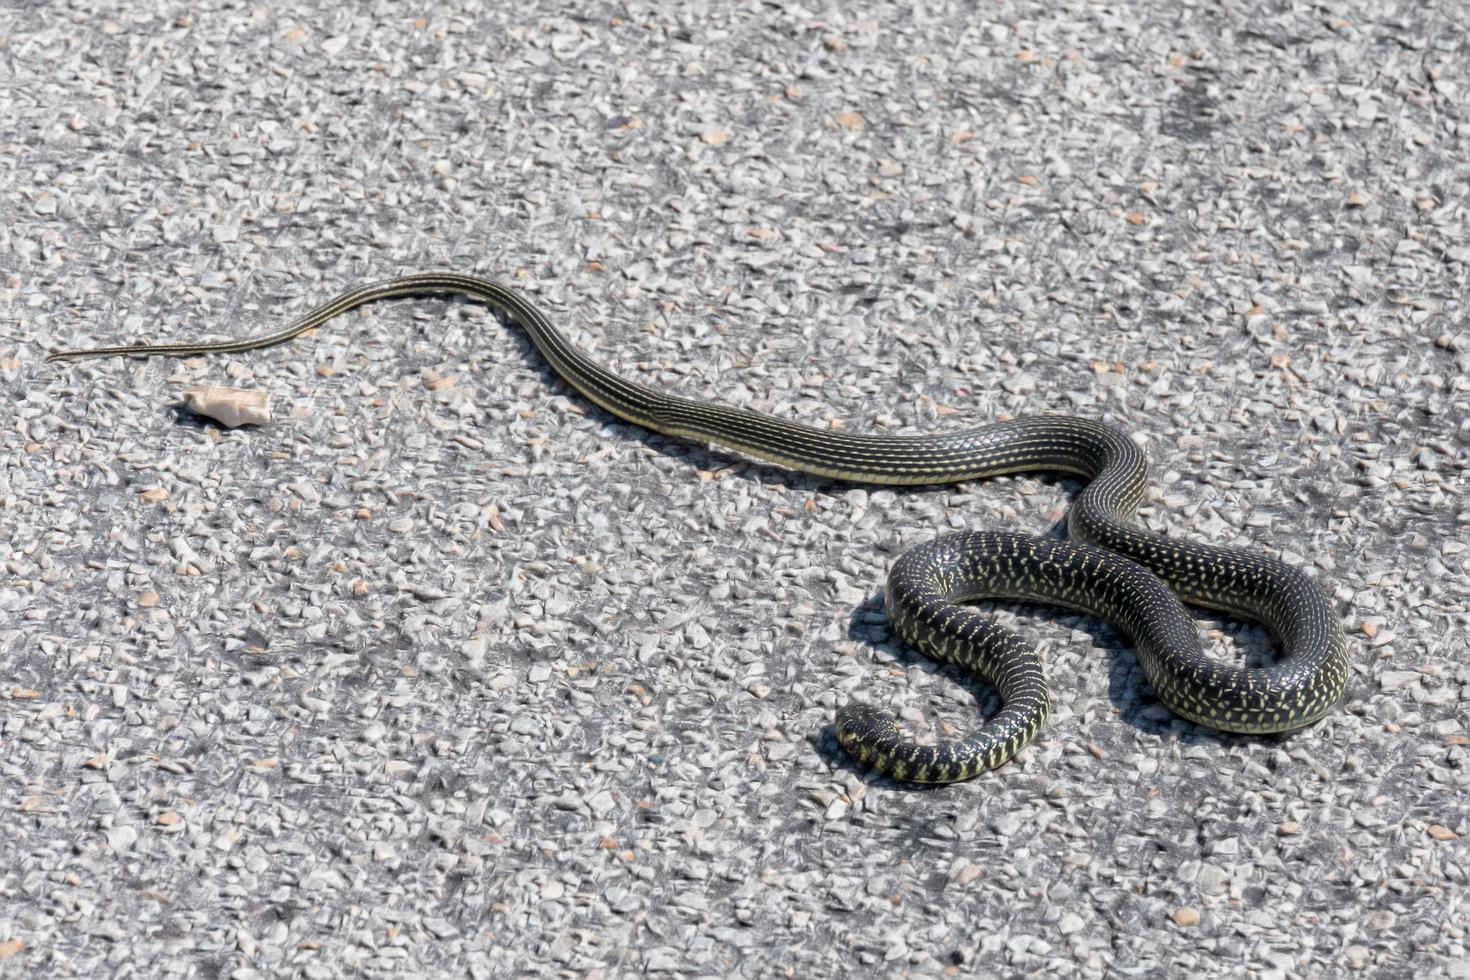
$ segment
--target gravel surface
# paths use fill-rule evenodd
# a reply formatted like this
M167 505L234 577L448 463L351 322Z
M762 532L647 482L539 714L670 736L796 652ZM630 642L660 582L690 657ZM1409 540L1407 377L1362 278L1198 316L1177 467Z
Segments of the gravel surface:
M1470 323L1470 52L1461 0L1094 4L1077 0L946 6L594 3L567 17L553 3L329 4L48 5L0 2L0 515L0 974L29 976L694 975L1470 976L1470 612ZM1041 646L1058 702L1044 734L1011 765L962 786L916 791L849 764L830 733L835 706L856 696L897 707L920 735L968 729L990 693L894 646L878 590L895 555L947 528L1055 528L1078 484L1042 475L902 493L805 478L622 425L553 378L522 335L473 303L436 299L380 304L288 346L231 358L45 365L48 350L91 343L238 335L269 326L357 280L441 266L517 280L603 361L646 382L854 430L919 433L1043 410L1109 418L1139 435L1154 464L1149 527L1278 553L1319 573L1340 604L1355 666L1350 705L1310 731L1284 738L1223 737L1177 719L1153 700L1126 641L1095 619L1002 607ZM229 431L178 408L180 391L201 383L269 391L277 422ZM1259 628L1205 619L1219 656L1270 656Z

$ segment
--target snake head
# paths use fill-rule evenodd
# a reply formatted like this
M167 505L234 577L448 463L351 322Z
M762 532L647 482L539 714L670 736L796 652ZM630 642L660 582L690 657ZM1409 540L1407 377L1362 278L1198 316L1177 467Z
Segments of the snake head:
M851 703L840 707L836 717L836 735L839 742L848 753L861 762L881 768L880 762L889 755L901 743L901 736L892 715L862 703Z

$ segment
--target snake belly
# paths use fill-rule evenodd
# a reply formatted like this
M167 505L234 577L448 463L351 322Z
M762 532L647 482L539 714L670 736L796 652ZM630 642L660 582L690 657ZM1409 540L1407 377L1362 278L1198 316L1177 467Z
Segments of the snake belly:
M853 756L896 778L921 782L959 781L1004 764L1037 734L1046 719L1049 697L1039 658L1017 636L963 604L982 597L1027 599L1081 610L1115 623L1130 636L1158 699L1184 718L1220 730L1250 733L1286 732L1313 724L1333 711L1346 694L1349 669L1343 630L1323 591L1305 572L1272 558L1238 549L1189 542L1151 532L1132 521L1146 487L1147 461L1138 446L1117 426L1072 416L1048 415L1002 421L955 433L914 437L852 434L809 426L735 407L672 395L616 375L580 352L522 292L481 276L427 271L353 287L271 333L229 341L117 346L58 351L50 361L113 356L184 356L244 352L284 343L353 309L387 297L452 293L484 301L521 325L558 375L595 404L624 420L671 436L719 445L809 474L854 482L893 485L944 484L1028 471L1062 471L1089 480L1068 513L1069 542L995 531L948 535L906 553L895 563L886 586L887 609L900 637L927 655L966 667L1000 692L1002 709L968 736L925 745L901 736L891 717L858 703L837 712L837 740ZM1268 667L1239 668L1207 656L1181 600L1261 622L1275 633L1283 654Z

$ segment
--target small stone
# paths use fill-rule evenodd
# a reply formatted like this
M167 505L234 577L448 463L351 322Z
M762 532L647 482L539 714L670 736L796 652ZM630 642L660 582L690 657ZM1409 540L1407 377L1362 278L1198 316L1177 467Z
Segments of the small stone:
M1397 923L1397 916L1389 909L1377 909L1369 917L1369 926L1376 931L1383 932L1392 928Z
M587 802L594 815L600 819L606 818L616 807L616 800L611 792L604 790L593 795Z
M1213 842L1208 850L1211 855L1217 855L1229 858L1239 855L1239 838L1224 838Z
M1379 683L1382 690L1396 690L1406 687L1420 679L1420 674L1415 671L1386 671L1379 675Z
M990 828L998 835L1003 838L1009 838L1018 833L1022 825L1021 819L1012 814L1006 813L991 819Z
M1217 895L1224 892L1230 879L1230 872L1224 868L1210 863L1201 864L1196 880L1202 893L1206 895Z
M459 935L459 929L447 919L442 917L428 917L423 920L424 927L437 938L442 940L451 938Z
M137 840L139 836L137 829L130 825L122 825L111 828L107 833L108 846L115 852L127 852Z
M1175 924L1181 927L1192 927L1200 924L1201 916L1199 910L1193 907L1186 906L1174 909L1171 917Z

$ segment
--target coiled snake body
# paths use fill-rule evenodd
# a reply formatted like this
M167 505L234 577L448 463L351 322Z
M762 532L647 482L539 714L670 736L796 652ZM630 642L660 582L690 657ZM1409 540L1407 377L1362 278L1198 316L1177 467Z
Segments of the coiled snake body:
M1124 431L1105 423L1066 416L1023 417L946 435L915 437L850 434L820 429L729 406L666 394L611 373L574 348L534 304L510 287L473 275L431 271L363 285L341 294L273 333L234 341L112 347L57 352L52 361L118 355L179 356L248 351L283 343L354 308L383 298L451 292L483 300L520 323L559 376L593 402L624 420L668 435L720 445L810 474L863 483L898 485L940 484L1045 469L1081 475L1090 481L1068 512L1069 542L1003 532L951 533L899 558L886 582L887 611L900 637L927 655L968 668L999 690L1003 708L967 737L926 745L902 738L891 718L863 704L848 704L837 713L837 739L851 755L898 779L922 782L960 781L1005 763L1038 732L1047 715L1049 696L1039 658L1017 636L963 603L984 597L1030 600L1082 610L1114 623L1131 636L1150 684L1166 706L1187 719L1227 732L1268 733L1304 728L1333 711L1347 691L1348 665L1343 631L1323 592L1305 572L1276 560L1237 549L1181 541L1148 531L1131 520L1145 490L1146 458ZM1233 667L1205 655L1182 601L1260 620L1276 634L1284 653L1270 667Z

